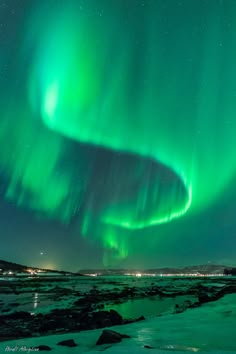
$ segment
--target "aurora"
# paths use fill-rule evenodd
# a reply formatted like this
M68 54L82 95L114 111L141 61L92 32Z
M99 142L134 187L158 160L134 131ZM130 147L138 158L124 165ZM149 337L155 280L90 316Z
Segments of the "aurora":
M4 198L19 206L33 210L38 218L58 219L65 225L74 224L80 235L102 243L104 250L104 263L110 263L110 251L116 259L128 257L134 233L182 219L187 220L198 215L217 203L234 179L236 172L236 155L234 151L236 120L235 81L236 77L235 54L233 38L236 28L234 16L236 5L233 1L215 2L206 6L204 1L182 1L180 5L172 0L128 1L91 0L85 1L36 0L24 16L24 32L18 44L21 49L14 51L19 65L12 69L5 96L1 98L0 140L3 147L0 151L0 166L4 182ZM4 65L12 54L6 52L2 57L0 65ZM157 231L158 239L162 239L162 232ZM191 13L197 16L182 16Z

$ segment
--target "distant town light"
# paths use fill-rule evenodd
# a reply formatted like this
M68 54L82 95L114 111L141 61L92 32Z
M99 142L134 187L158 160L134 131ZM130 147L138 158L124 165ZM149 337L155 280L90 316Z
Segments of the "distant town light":
M35 270L31 269L27 269L26 271L32 275L38 274L37 273Z

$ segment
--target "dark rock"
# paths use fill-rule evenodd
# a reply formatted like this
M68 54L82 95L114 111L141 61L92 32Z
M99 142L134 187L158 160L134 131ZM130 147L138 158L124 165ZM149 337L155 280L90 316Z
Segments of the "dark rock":
M110 315L110 321L111 321L113 325L119 325L123 323L123 319L121 315L116 311L112 309L109 311Z
M6 309L2 309L2 311L3 313L8 312L12 309L8 308L4 308Z
M18 311L7 315L5 315L5 318L12 319L27 319L31 318L31 314L28 312L22 311Z
M46 345L40 345L36 347L33 347L39 351L51 351L52 350L51 347L50 347Z
M63 319L59 317L60 318L54 318L50 320L44 319L41 320L39 330L41 332L53 331L53 330L66 328L69 326L70 322L69 322L65 319Z
M218 296L215 294L209 293L202 291L201 290L198 294L198 299L200 304L202 304L208 302L214 301L221 297L222 296Z
M39 331L44 333L45 332L51 331L56 329L57 327L58 329L58 325L56 321L52 320L50 321L42 321L39 328Z
M118 332L111 330L103 330L103 331L101 335L98 340L97 339L96 345L109 344L121 342L122 339L125 338L130 338L130 336L118 333Z
M144 348L149 349L154 349L154 347L148 345L144 345Z
M43 314L42 313L38 313L38 315L37 313L35 317L38 318L42 318L43 316Z
M77 345L73 339L68 339L70 340L65 340L57 343L57 345L65 346L69 347L73 347L77 346Z
M104 304L100 304L96 307L99 309L103 309L104 308Z
M134 321L136 322L145 320L145 317L143 315L141 316Z
M50 315L57 316L68 316L71 312L71 310L69 309L53 309L52 311L51 309Z
M92 318L91 323L93 323L95 327L93 328L100 328L113 325L110 319L110 313L107 311L99 311L92 314Z
M115 310L111 310L109 311L98 311L93 313L92 316L92 323L96 326L93 328L99 328L106 327L114 325L119 325L124 323L122 316L117 312Z
M180 304L175 304L175 313L180 313L184 312L185 308L186 309L184 305L185 304L179 305Z

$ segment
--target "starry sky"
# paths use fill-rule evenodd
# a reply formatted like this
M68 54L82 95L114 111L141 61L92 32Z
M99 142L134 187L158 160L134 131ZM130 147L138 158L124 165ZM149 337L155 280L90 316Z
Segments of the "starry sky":
M82 268L105 267L146 267L180 266L211 262L236 266L236 152L235 148L236 116L236 0L1 0L0 1L0 235L1 240L0 259L36 266L77 271Z

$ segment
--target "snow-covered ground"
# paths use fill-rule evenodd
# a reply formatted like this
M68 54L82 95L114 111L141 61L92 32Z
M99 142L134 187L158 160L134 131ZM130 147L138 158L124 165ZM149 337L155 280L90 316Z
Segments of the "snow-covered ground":
M147 320L126 325L109 328L117 331L121 333L130 335L131 339L123 339L121 343L109 345L96 346L96 342L103 329L66 334L8 341L0 343L0 352L12 352L14 348L16 352L29 352L34 353L33 348L39 345L47 345L52 348L52 352L59 353L77 353L81 354L85 353L94 354L104 351L108 354L135 354L151 352L161 354L167 353L173 351L182 354L189 352L196 352L220 354L236 354L236 294L229 294L217 301L205 304L197 308L189 309L182 313L151 318ZM66 339L73 339L78 345L77 347L69 348L62 346L58 346L57 343ZM144 348L145 345L151 346L153 349Z

